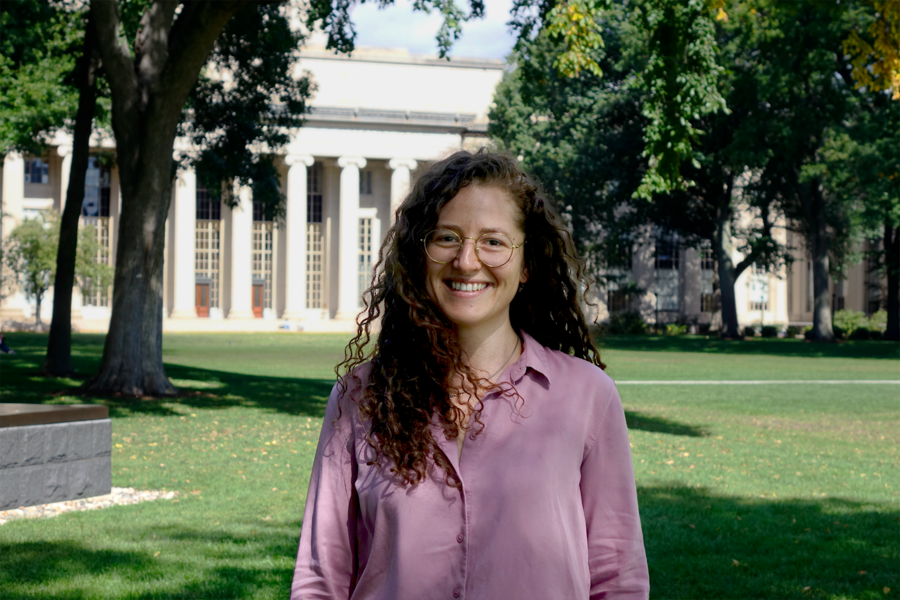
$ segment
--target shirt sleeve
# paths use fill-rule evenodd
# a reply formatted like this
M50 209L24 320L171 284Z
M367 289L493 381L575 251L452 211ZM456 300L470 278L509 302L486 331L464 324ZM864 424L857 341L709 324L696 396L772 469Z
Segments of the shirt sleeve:
M341 395L336 384L329 398L312 470L301 529L300 543L289 600L348 599L351 593L357 576L356 531L357 500L354 485L356 472L351 413L355 408L347 399L350 393Z
M600 394L607 396L607 401L598 407L600 416L593 442L587 446L581 469L581 491L587 528L589 567L591 582L590 599L643 600L649 598L649 577L637 501L634 475L627 428L620 398L613 382L608 379Z

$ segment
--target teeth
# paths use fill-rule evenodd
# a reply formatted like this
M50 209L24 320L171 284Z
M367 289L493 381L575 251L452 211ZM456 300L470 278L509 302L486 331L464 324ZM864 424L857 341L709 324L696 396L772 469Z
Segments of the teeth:
M451 281L451 286L453 290L460 291L466 291L470 292L475 291L479 291L488 286L484 283L470 283L468 284L459 282Z

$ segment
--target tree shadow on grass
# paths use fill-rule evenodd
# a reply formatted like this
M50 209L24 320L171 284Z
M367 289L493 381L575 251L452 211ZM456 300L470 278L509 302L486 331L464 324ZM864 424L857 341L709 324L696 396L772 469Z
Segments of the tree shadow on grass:
M629 410L625 410L625 416L627 425L630 430L638 430L642 431L669 434L678 436L697 437L706 437L711 434L706 428L698 426L681 423L656 416L645 415L637 411Z
M167 374L178 386L181 393L178 397L153 399L101 398L97 400L110 408L110 417L122 417L135 414L178 415L175 404L198 409L224 409L236 407L260 408L272 412L291 415L301 415L319 418L324 416L327 401L334 384L334 380L258 376L172 365L166 365Z
M887 341L850 341L838 343L820 343L794 339L758 338L743 340L722 340L712 336L606 335L597 339L601 349L653 352L682 352L712 354L757 355L816 358L821 357L896 360L900 359L900 343Z
M176 404L201 409L222 409L234 407L255 407L284 414L323 417L328 396L334 384L333 379L294 378L251 375L170 364L166 364L166 374L177 383L183 395L171 398L137 399L109 397L82 396L78 391L81 380L69 378L45 378L37 375L45 350L46 335L18 334L22 342L15 355L3 355L0 367L0 402L46 404L97 403L109 406L111 417L145 414L161 416L179 415ZM90 373L97 367L102 351L103 335L91 336L79 336L78 354L73 356L73 366L79 373Z
M299 522L265 524L256 522L252 534L213 529L203 530L175 525L147 528L123 528L109 544L145 544L146 549L128 551L105 549L103 541L91 543L70 539L35 542L0 543L0 596L5 600L33 600L37 598L57 600L79 600L89 598L122 598L146 600L178 599L191 600L251 599L259 597L284 597L290 589L292 566L300 526Z
M675 483L670 486L640 487L638 493L645 544L651 576L652 597L657 598L688 599L801 598L895 598L900 571L900 511L844 499L800 500L756 499L724 496ZM894 591L887 597L882 590L887 587Z

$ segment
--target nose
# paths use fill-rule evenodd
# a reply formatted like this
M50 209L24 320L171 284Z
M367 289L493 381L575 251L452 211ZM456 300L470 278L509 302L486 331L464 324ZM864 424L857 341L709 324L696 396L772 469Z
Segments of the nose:
M454 266L460 271L464 272L477 271L482 266L476 252L475 240L464 239L459 252L454 262ZM471 244L467 243L471 240Z

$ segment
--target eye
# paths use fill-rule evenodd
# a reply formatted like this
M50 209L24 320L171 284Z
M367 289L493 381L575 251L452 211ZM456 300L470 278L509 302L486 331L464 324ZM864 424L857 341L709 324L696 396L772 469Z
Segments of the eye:
M508 247L510 246L510 242L502 237L496 236L490 236L482 238L481 242L481 246L486 248L497 249Z

